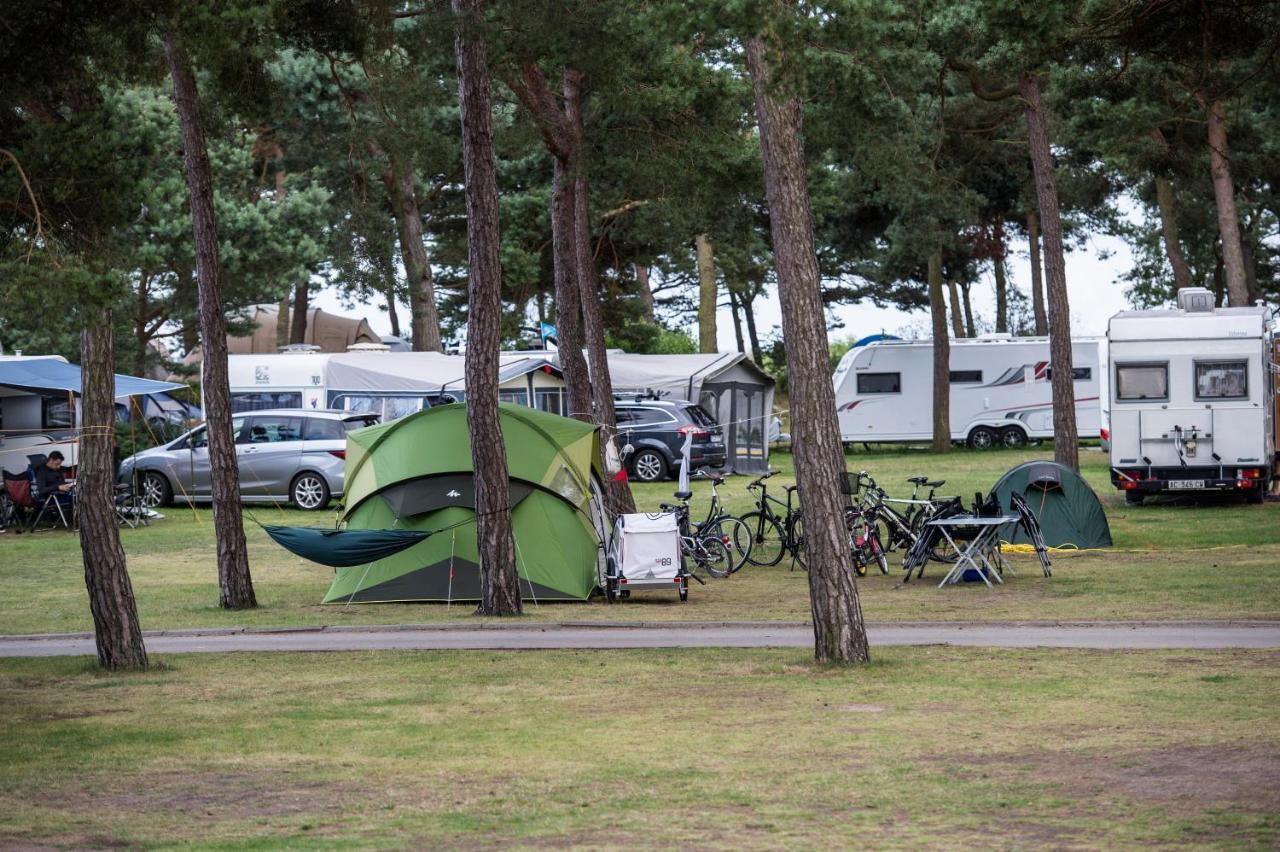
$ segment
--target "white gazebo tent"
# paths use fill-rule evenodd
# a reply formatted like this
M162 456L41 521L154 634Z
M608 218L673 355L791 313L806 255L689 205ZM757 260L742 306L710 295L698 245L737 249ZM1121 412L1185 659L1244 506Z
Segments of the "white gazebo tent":
M772 412L775 381L743 353L727 353L656 355L611 352L607 355L614 394L620 395L653 391L671 399L686 399L700 404L724 428L728 458L726 468L738 473L766 472L768 468L769 428Z

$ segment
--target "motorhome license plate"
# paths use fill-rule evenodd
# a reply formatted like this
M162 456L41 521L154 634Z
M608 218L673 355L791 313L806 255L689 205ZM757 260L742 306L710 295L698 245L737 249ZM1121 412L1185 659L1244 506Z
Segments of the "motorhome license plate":
M1168 487L1172 490L1197 490L1205 488L1205 480L1169 480Z

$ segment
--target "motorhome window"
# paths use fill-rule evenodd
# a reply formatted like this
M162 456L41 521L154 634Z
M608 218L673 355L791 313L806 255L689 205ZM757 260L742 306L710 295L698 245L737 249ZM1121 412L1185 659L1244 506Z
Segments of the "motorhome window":
M1131 364L1116 366L1116 399L1123 401L1164 400L1168 398L1168 364Z
M1092 372L1091 368L1085 367L1073 368L1073 381L1088 381L1092 379ZM1052 381L1052 368L1050 367L1045 369L1045 377L1046 381Z
M69 428L74 427L69 399L58 397L43 397L42 404L42 429L50 429Z
M1212 362L1195 362L1196 399L1242 399L1248 397L1248 364L1244 361L1216 361Z
M524 406L528 406L528 391L521 389L519 390L501 390L499 393L499 401L518 404Z
M983 373L979 370L954 370L950 372L950 382L954 384L957 383L981 383L983 380Z
M251 393L235 393L231 394L232 412L236 413L283 408L302 408L302 392L253 392Z
M894 394L901 393L900 373L862 373L857 376L857 394Z

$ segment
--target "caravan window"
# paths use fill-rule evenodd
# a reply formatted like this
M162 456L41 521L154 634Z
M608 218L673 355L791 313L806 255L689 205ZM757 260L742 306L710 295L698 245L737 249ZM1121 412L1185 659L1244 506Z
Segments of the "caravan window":
M536 408L539 410L561 415L561 390L558 388L551 389L535 389L535 394Z
M983 374L981 370L952 370L950 373L950 382L954 384L959 383L981 383L983 380Z
M1243 399L1248 397L1248 364L1244 361L1215 361L1211 362L1195 362L1196 399Z
M1074 381L1088 381L1092 379L1091 368L1085 367L1073 368L1072 372ZM1046 381L1052 381L1052 368L1048 367L1044 373Z
M499 402L513 403L524 406L528 406L528 395L527 390L519 389L521 390L499 390Z
M870 394L896 394L901 393L900 373L862 373L857 375L857 391L859 395Z
M1164 363L1148 364L1118 364L1116 368L1116 399L1121 401L1163 400L1168 399L1168 365Z

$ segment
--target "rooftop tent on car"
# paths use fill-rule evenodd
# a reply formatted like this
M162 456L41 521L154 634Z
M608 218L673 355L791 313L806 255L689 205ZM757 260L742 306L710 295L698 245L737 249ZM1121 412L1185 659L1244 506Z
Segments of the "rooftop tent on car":
M338 569L323 602L468 601L479 599L479 555L476 540L473 474L465 405L438 406L391 422L351 432L347 443L345 506L341 514L347 530L393 530L426 532L429 536L396 553ZM513 528L522 593L526 600L586 600L597 584L603 523L598 430L593 425L504 402L499 410L508 459Z
M991 490L1007 514L1015 514L1010 494L1017 493L1022 495L1039 521L1045 541L1050 547L1073 546L1083 549L1109 547L1112 543L1108 522L1099 499L1079 474L1067 467L1050 461L1032 461L1017 466L1006 472ZM1011 536L1014 543L1031 543L1020 525Z

